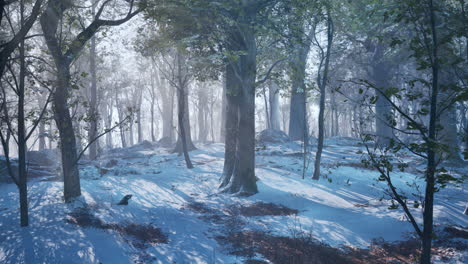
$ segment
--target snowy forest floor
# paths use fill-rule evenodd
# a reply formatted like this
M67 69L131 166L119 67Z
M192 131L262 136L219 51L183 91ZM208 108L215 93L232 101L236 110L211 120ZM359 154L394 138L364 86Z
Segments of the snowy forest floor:
M413 238L413 229L400 209L390 210L391 201L384 194L385 184L378 181L378 172L362 167L357 141L345 138L326 140L322 171L325 178L315 181L311 180L312 163L307 170L306 177L302 179L302 164L301 144L295 143L259 145L256 158L259 193L248 198L219 194L217 189L223 166L224 145L220 144L197 144L198 149L190 153L196 168L187 170L183 158L148 142L128 148L108 151L97 161L83 163L80 167L83 197L73 203L65 204L62 199L63 184L55 177L42 177L30 179L29 186L30 227L19 228L18 191L14 184L0 183L0 263L251 263L414 263L418 244ZM437 193L435 209L436 237L434 252L435 263L468 263L468 217L462 214L468 198L465 186L450 186ZM423 180L415 176L421 174L424 164L408 155L405 159L414 159L412 168L406 173L394 172L394 183L410 197L414 191L407 183L417 183L423 188ZM127 193L133 195L128 205L116 205ZM466 168L458 168L451 172L459 175L467 173ZM420 221L421 208L412 208Z

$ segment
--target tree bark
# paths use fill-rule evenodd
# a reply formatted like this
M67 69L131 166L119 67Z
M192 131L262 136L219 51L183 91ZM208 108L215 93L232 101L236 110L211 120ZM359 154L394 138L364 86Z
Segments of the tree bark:
M57 34L58 27L62 20L64 12L73 6L73 1L49 0L45 11L41 16L40 20L42 29L47 46L54 60L57 71L57 85L53 100L54 104L55 120L59 131L64 183L64 199L68 202L81 195L79 173L77 165L78 160L76 142L71 118L68 107L68 101L70 90L70 65L75 60L86 44L102 26L116 26L125 23L140 12L140 9L128 13L123 19L115 20L105 20L99 19L105 5L102 5L92 23L80 32L70 43L67 50L64 52ZM133 8L133 1L131 5Z
M271 81L269 87L269 95L270 117L270 124L272 129L277 130L281 130L280 119L280 110L279 95L280 89L277 83L273 81Z
M183 153L183 143L182 138L184 138L187 147L187 151L191 151L196 149L191 138L191 133L189 115L188 108L189 110L188 101L188 87L181 87L176 90L183 90L182 92L178 91L177 97L178 101L178 113L180 113L180 109L184 110L183 111L183 120L182 125L183 123L184 136L182 136L181 129L181 124L182 123L178 122L178 129L179 131L176 146L173 152ZM182 102L185 105L181 105ZM182 96L185 98L180 98Z
M90 43L90 52L89 57L91 78L90 95L89 113L88 114L90 122L89 126L88 135L88 142L91 142L96 138L98 132L97 129L98 118L97 103L97 76L96 59L97 55L96 50L96 41L95 37L92 37ZM94 161L97 157L97 143L91 143L89 147L89 159ZM95 16L95 8L97 3L93 0L92 7L92 15Z
M232 149L234 140L230 138L236 131L229 132L226 124L226 141L225 164L224 172L221 186L224 192L233 193L240 195L252 195L258 192L255 173L255 106L256 62L257 50L254 32L250 25L251 21L255 19L256 11L243 4L239 25L229 33L230 44L228 48L232 52L243 51L236 60L230 60L227 64L226 72L227 76L226 81L228 104L227 123L233 121L235 117L234 110L237 105L238 116L236 146L236 151L235 158L232 157ZM233 88L237 98L231 98ZM232 174L228 173L232 170Z
M206 91L205 92L206 86L205 85L201 85L198 90L198 126L199 130L198 133L198 140L201 142L206 142L208 133L206 115L207 100L207 96Z
M167 86L167 82L164 80L160 80L161 84L160 87L160 91L162 98L162 106L163 128L163 138L169 138L172 143L174 139L174 122L173 124L174 116L174 93L173 89L169 90Z
M314 166L314 173L312 179L317 180L320 178L320 171L321 157L323 149L324 135L324 119L325 107L326 85L328 80L329 63L330 59L334 33L333 22L330 14L328 10L327 15L327 48L325 55L322 50L322 56L326 56L321 58L325 60L323 67L323 76L321 70L322 63L320 64L319 71L317 79L317 83L319 84L320 92L320 106L318 120L319 124L318 143Z
M181 64L185 64L185 59L180 51L176 52L177 68L177 79L178 85L177 89L178 93L178 115L179 135L179 139L181 147L181 152L183 152L184 158L188 169L192 169L193 165L188 154L189 150L187 139L190 139L190 131L187 131L186 128L190 128L188 121L188 95L187 97L188 82L184 66Z
M79 175L77 164L77 148L74 130L73 128L72 119L69 112L67 99L69 96L68 86L70 82L70 75L68 65L60 66L60 63L57 67L57 87L53 97L54 107L54 116L58 130L59 130L61 155L62 159L62 170L64 181L64 198L68 203L74 198L80 196L81 194Z
M225 142L226 136L226 131L227 110L227 105L226 78L226 72L224 72L222 78L222 93L221 110L221 114L220 116L221 120L220 133L220 142Z
M428 134L427 158L426 181L423 216L422 249L420 263L423 264L431 264L432 234L433 236L433 208L434 198L435 176L437 166L436 157L436 149L437 133L436 129L437 123L437 110L439 87L439 71L438 42L436 28L436 16L432 0L429 0L432 42L432 48L431 52L432 62L432 79L430 112L430 116Z
M38 147L39 151L46 149L46 129L45 125L46 126L45 122L41 121L39 124L39 136L38 134L39 140L39 145ZM46 92L39 97L38 103L39 109L40 109L44 108L47 98Z
M235 62L231 62L226 65L225 78L225 95L226 109L224 126L225 124L225 151L223 173L221 180L220 188L226 188L230 182L236 166L237 160L236 154L237 150L237 145L239 125L239 102L238 104L240 88L235 75Z
M25 49L25 42L23 38L20 44L19 48L20 54L20 70L18 96L18 168L18 181L20 204L20 225L23 227L28 226L29 222L28 211L27 182L26 157L27 144L26 140L25 117L25 112L24 108L25 100L25 76L26 72ZM22 0L20 3L20 9L21 23L23 26L24 20L24 4Z
M304 131L307 129L304 117L306 114L306 97L305 74L306 64L310 46L298 45L295 50L291 64L291 69L292 91L290 107L289 130L289 135L292 140L304 140Z

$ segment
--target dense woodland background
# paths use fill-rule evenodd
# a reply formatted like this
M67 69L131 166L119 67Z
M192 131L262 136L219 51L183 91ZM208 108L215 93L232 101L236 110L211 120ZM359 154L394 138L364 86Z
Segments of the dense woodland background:
M27 201L33 173L28 157L56 152L61 166L55 173L63 184L63 200L73 204L82 194L80 176L84 173L82 167L119 150L147 144L157 146L179 155L188 170L198 166L191 158L192 151L203 150L211 144L224 143L224 158L217 193L246 198L259 193L256 157L265 147L260 140L296 141L298 146L301 178L327 181L322 157L329 139L354 140L360 142L359 149L346 155L377 173L376 179L387 186L381 193L392 201L391 209L401 210L420 243L419 262L430 263L433 235L435 194L448 186L464 186L468 145L467 33L466 4L464 0L364 0L342 1L298 0L2 0L0 22L0 137L1 141L0 178L5 185L14 183L19 188L20 226L29 226L28 208L35 201ZM414 175L423 181L412 194L404 193L395 183L395 174L416 168L416 160L420 170ZM99 170L105 167L93 163Z

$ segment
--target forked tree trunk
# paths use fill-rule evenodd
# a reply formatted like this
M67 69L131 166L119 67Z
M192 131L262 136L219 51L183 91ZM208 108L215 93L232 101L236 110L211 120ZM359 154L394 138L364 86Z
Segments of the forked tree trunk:
M63 172L64 180L64 197L66 201L71 201L73 198L81 195L79 173L77 166L77 151L72 122L67 103L70 93L70 65L76 59L87 42L91 39L101 26L116 26L124 23L139 13L140 9L132 12L132 7L125 18L117 20L101 20L98 16L93 20L89 26L84 29L73 39L64 52L65 47L61 45L62 39L58 39L59 34L57 34L58 29L66 10L73 7L73 1L49 0L45 11L41 16L40 21L43 33L48 49L54 60L57 72L57 85L53 100L54 104L55 119L59 130ZM130 2L133 8L133 1Z

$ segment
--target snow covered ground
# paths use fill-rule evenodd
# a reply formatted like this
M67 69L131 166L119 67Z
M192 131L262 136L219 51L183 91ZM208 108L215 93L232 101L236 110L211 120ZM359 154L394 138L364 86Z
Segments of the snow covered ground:
M115 150L103 156L102 165L113 159L118 160L102 177L98 169L90 165L81 167L83 197L70 205L62 201L62 182L35 178L29 182L30 227L19 228L18 193L16 186L12 184L0 184L0 263L244 263L244 258L231 255L215 238L226 231L226 223L221 223L223 218L216 220L214 214L204 218L212 212L222 215L228 213L230 208L262 202L280 204L299 211L297 215L248 217L236 216L243 224L238 226L243 230L261 230L280 236L293 236L298 233L310 233L317 239L332 246L368 247L373 239L382 238L388 241L402 240L408 237L413 230L401 210L389 210L390 201L383 195L384 183L377 181L378 173L360 167L360 157L356 153L359 148L351 139L333 139L326 142L322 172L328 177L317 181L310 180L312 163L308 168L306 178L302 179L301 145L293 142L284 144L260 146L256 156L259 193L247 198L219 194L217 188L223 165L223 144L198 145L199 149L190 153L196 168L187 171L183 158L160 148L134 148ZM468 198L465 185L448 187L436 194L435 221L437 225L451 225L468 226L468 217L462 213ZM167 243L137 243L138 236L124 231L126 226L131 225L158 227L167 238ZM406 183L415 179L420 185L422 180L409 173L395 173L395 185L411 194L411 189ZM89 227L73 224L73 215L83 209L93 217ZM468 263L466 251L459 253L452 263ZM116 205L122 197L128 194L134 195L127 206Z

